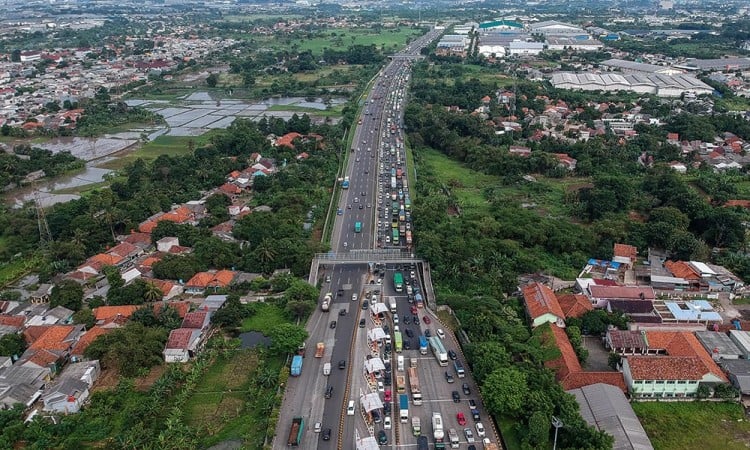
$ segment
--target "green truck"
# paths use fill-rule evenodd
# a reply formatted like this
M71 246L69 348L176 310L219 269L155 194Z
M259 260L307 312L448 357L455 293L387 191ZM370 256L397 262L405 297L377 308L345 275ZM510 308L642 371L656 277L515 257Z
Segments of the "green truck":
M292 423L288 439L288 446L297 446L301 443L303 434L304 426L304 421L303 417L294 417Z
M394 287L397 293L398 292L402 292L404 287L404 283L403 274L400 272L395 272L393 277Z

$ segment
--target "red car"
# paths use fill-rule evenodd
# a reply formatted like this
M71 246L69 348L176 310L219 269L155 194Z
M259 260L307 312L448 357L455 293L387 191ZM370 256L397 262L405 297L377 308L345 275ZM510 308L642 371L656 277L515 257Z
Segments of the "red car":
M417 315L417 307L415 305L411 305L410 310L411 314L416 315Z
M392 399L392 394L391 390L385 390L384 397L384 401L386 402L390 402Z
M424 318L423 319L424 323L429 325L431 322L430 318L426 315L422 317Z
M458 412L456 417L459 425L462 426L463 426L466 424L466 420L464 415L462 412Z

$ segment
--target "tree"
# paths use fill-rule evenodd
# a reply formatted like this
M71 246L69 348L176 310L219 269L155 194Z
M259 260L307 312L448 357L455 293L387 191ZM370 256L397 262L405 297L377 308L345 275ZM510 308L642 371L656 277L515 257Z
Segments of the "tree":
M150 281L146 283L146 290L144 293L144 299L148 302L154 302L160 300L164 297L165 293L164 294L158 286L154 282Z
M215 73L211 73L206 79L206 83L208 87L215 88L219 80L219 76Z
M315 309L316 305L314 302L306 301L292 300L287 302L285 309L288 312L296 319L301 319L307 316L312 311Z
M102 361L102 366L117 369L123 377L133 377L138 375L142 370L146 370L163 362L162 352L168 336L168 331L163 328L154 328L146 327L140 323L128 323L126 326L97 337L84 352L86 357Z
M482 384L486 377L498 368L509 366L511 361L510 356L504 346L498 342L487 341L474 344L470 347L469 353L471 357L473 373L476 379L477 383Z
M84 308L74 313L73 318L73 323L85 325L86 328L89 329L93 327L96 323L96 319L94 314L92 310L88 308Z
M530 415L528 422L528 435L526 436L529 443L533 448L547 448L549 443L549 435L551 419L548 415L540 411L535 411Z
M294 351L307 339L308 335L307 331L302 327L291 324L280 324L272 329L269 335L272 342L270 350L277 354L281 354L290 353Z
M528 392L528 388L525 373L515 367L499 368L492 372L486 379L482 388L482 392L486 400L488 408L493 414L516 416L522 412L524 408L524 400Z
M215 312L211 317L211 324L225 328L235 328L240 326L243 319L251 315L250 309L240 303L239 296L235 295L229 295L224 305L224 307Z
M77 311L81 309L84 292L82 286L76 282L71 280L64 280L54 286L51 292L50 299L50 307L62 306L72 310Z
M0 356L11 357L19 357L26 349L26 343L24 339L20 334L11 333L0 337Z

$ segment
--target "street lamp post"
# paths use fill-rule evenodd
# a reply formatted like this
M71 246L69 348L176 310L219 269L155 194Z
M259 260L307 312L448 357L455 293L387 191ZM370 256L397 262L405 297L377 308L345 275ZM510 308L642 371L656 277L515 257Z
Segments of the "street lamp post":
M556 448L558 433L559 428L563 427L563 422L558 418L554 416L552 416L551 421L553 427L555 427L555 433L554 437L553 450L556 450Z

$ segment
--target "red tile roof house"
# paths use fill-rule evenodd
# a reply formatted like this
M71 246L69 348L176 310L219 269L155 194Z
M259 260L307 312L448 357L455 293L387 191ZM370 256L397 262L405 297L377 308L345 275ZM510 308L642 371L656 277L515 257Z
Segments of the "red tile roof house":
M700 385L704 384L710 387L730 382L727 377L693 334L685 331L647 331L645 335L647 355L631 355L622 359L622 371L629 389L631 397L642 398L656 398L689 399L695 397Z
M560 324L564 328L564 314L553 291L549 287L537 282L522 287L522 291L526 312L531 321L531 327L534 328L547 322Z
M236 274L235 272L228 270L221 270L217 271L201 272L194 275L185 285L184 292L189 294L200 295L208 291L216 292L220 288L229 286Z
M176 363L187 362L195 353L199 349L203 333L200 329L179 328L171 331L163 353L166 363Z
M61 369L83 332L83 325L53 325L49 326L31 326L24 331L24 336L30 344L28 348L15 364L19 366L47 369L52 374L57 372Z

